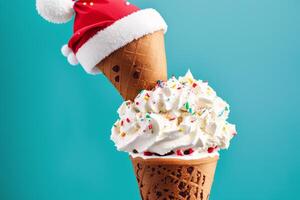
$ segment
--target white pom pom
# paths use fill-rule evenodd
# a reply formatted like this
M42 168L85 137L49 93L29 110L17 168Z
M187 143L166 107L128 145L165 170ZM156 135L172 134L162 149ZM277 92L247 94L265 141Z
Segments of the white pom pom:
M65 23L71 20L72 17L74 13L73 7L74 3L72 0L36 0L36 7L38 12L43 18L52 23L56 23L58 24Z
M74 66L78 64L78 61L74 53L70 53L68 56L68 61L71 65L75 65Z
M66 43L64 46L63 44L63 47L61 48L61 52L65 57L69 57L67 56L72 53L72 51L68 46Z

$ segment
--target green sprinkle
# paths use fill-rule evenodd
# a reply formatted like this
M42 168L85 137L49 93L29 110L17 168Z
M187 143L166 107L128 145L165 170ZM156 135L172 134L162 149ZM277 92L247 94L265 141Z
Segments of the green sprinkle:
M192 113L192 108L189 108L188 111L190 113Z
M146 119L147 117L148 119L152 117L147 113L146 115Z
M189 104L188 101L185 105L186 110L190 109L189 108Z

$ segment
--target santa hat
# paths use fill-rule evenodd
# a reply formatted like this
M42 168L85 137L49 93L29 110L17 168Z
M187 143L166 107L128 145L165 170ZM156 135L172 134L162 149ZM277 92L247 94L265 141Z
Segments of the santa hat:
M39 14L45 19L50 22L59 24L67 22L71 20L73 15L75 14L74 26L74 33L67 45L62 46L62 52L64 56L66 56L70 64L75 65L79 62L83 67L87 73L96 74L100 72L96 65L113 52L136 39L160 30L167 31L167 26L164 20L156 10L152 9L145 9L141 10L137 7L124 0L44 0L36 0L36 6Z

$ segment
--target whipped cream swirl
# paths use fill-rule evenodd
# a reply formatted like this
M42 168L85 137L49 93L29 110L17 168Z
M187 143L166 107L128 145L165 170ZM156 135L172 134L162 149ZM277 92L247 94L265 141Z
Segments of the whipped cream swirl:
M113 126L111 138L115 143L118 150L127 152L131 154L133 153L140 154L147 152L163 155L183 149L190 149L191 152L204 153L216 151L220 149L225 149L229 147L230 141L236 134L235 126L226 121L229 114L229 106L226 102L216 95L216 92L204 81L194 79L189 70L186 75L177 79L173 77L166 82L158 82L157 86L152 90L144 90L135 98L134 102L130 101L124 101L118 110L119 118Z

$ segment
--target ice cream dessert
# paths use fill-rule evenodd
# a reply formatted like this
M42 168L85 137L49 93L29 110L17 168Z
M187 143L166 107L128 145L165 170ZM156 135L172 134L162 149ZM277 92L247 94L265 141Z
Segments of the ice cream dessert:
M194 79L189 70L186 75L177 79L174 76L167 81L158 81L156 87L151 90L142 90L133 101L124 101L118 110L119 118L112 128L111 138L114 142L118 150L128 152L132 159L140 186L142 199L154 199L162 196L167 198L168 195L181 199L188 196L192 199L200 199L200 195L208 197L220 149L225 149L229 147L230 141L236 134L235 125L229 123L227 120L229 112L229 105L217 95L215 91L206 82ZM169 181L177 182L176 187ZM205 177L206 184L200 182ZM191 182L194 184L187 184L187 181ZM155 174L158 170L160 174ZM185 175L188 179L183 178ZM156 185L156 189L152 187ZM165 193L163 189L167 189Z
M120 107L118 111L120 119L113 125L111 138L115 143L118 150L127 152L134 157L140 156L147 158L150 156L160 156L181 158L185 159L202 157L212 153L216 152L220 149L228 148L231 140L236 133L235 126L226 121L229 113L229 106L226 102L216 95L216 92L205 82L194 79L189 70L186 75L177 79L173 77L166 82L158 82L157 86L152 90L142 90L139 95L135 98L134 102L130 101L125 101Z

